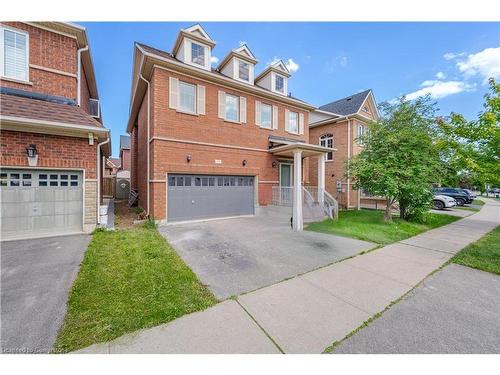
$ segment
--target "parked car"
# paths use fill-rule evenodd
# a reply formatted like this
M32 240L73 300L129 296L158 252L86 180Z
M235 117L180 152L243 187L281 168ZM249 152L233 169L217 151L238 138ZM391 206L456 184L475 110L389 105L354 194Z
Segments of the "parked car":
M472 199L475 199L477 196L474 192L468 189L461 189L464 190L467 194L468 192L469 197L470 195Z
M441 187L442 188L438 188L434 189L434 194L443 195L453 198L454 198L458 206L465 206L463 205L472 203L473 199L466 192L461 189L457 188Z
M456 206L457 204L456 200L454 198L444 195L443 195L437 194L439 195L434 195L432 202L433 208L437 210L442 210L445 208L451 208Z

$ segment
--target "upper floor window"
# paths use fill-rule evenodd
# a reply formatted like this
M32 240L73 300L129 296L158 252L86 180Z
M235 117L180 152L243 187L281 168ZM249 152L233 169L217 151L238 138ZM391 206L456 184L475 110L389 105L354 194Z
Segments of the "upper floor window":
M238 78L245 81L250 81L250 64L243 61L238 60Z
M272 128L272 106L267 104L261 103L261 123L261 127L266 128Z
M334 142L333 135L331 134L325 134L320 137L320 146L331 148L335 147L334 146ZM329 161L333 160L333 152L328 152L326 155L326 160Z
M191 113L196 113L196 85L191 84L184 82L179 81L179 110Z
M282 93L284 93L285 88L284 83L284 77L279 75L275 75L275 91Z
M294 112L290 111L288 117L288 131L294 133L299 133L299 114L296 112Z
M1 76L24 81L28 81L28 68L29 60L28 56L29 46L29 37L28 33L2 27L0 30L0 45L1 51L0 58L1 68L0 72Z
M232 95L226 93L225 96L225 118L226 120L238 122L239 120L239 97Z
M358 144L363 145L363 139L362 139L365 134L365 126L362 124L358 124L357 127L357 134Z
M205 47L199 44L192 42L191 45L191 62L193 63L204 67L205 65Z

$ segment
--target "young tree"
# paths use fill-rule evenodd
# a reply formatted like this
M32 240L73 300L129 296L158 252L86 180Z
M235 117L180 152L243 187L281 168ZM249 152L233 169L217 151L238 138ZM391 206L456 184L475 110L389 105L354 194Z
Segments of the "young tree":
M348 168L353 179L355 188L366 190L372 194L387 197L387 204L384 217L386 221L392 220L391 207L397 201L400 209L400 217L406 220L421 220L429 208L432 199L431 184L436 181L438 170L438 148L433 141L436 128L435 123L436 104L430 101L430 97L424 97L411 101L406 101L403 96L396 104L385 103L381 105L382 118L379 122L375 122L370 125L368 134L362 140L364 144L363 150L350 161Z

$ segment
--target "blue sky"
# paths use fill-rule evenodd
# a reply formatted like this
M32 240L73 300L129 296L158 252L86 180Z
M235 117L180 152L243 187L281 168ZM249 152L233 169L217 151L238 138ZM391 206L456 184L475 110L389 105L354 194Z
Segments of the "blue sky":
M256 70L257 74L276 58L281 58L294 70L289 82L289 91L296 96L317 106L369 88L373 89L377 102L393 99L401 94L408 94L410 98L429 92L438 102L441 114L446 115L453 111L463 114L472 120L482 108L483 96L487 90L486 77L493 74L500 80L500 23L240 23L201 22L202 26L217 43L212 55L222 60L229 50L238 47L240 42L246 42L259 61ZM171 51L179 29L188 27L196 22L166 23L142 22L77 22L87 28L95 66L104 122L112 131L113 154L118 155L119 135L124 134L128 118L133 48L134 41L138 41L166 51Z

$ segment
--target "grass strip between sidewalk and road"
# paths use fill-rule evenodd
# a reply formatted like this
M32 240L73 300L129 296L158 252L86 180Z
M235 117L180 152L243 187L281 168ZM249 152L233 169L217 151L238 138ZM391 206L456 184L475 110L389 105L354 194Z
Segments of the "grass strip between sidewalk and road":
M476 242L471 244L462 250L450 260L451 262L477 269L498 274L500 275L500 225L498 227L484 236Z
M460 219L461 218L449 215L428 213L425 222L421 223L408 222L397 217L393 218L392 222L384 222L383 218L384 212L379 210L360 209L362 210L340 211L338 220L333 220L329 219L321 222L312 223L307 226L307 230L355 238L384 245L403 240L418 234L437 227L448 224Z
M100 342L106 342L130 332L166 323L186 314L205 309L218 302L208 289L200 283L196 276L158 232L153 223L147 223L131 229L112 231L98 231L94 233L69 296L67 316L52 351L57 353L73 351Z

